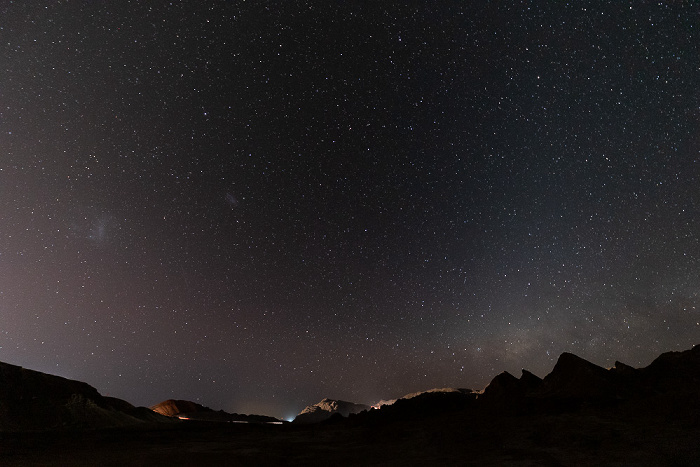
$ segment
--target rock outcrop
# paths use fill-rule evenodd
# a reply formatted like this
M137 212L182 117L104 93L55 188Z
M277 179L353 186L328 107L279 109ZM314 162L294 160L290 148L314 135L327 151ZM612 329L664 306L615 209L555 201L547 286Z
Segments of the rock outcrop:
M43 431L59 429L88 429L127 426L148 422L169 420L144 408L138 408L125 401L115 398L102 396L96 389L86 383L22 368L11 364L0 363L0 431Z
M326 398L316 404L307 407L295 417L293 423L317 423L328 419L335 414L339 414L344 417L364 411L369 410L370 406L339 400L335 400Z
M679 352L671 352L663 353L658 357L648 366L639 370L642 379L645 384L652 387L657 391L662 392L683 390L686 388L696 388L700 387L700 345L696 345L692 349Z
M206 413L214 412L214 410L191 401L169 399L151 407L151 410L165 416L172 417L183 416L187 414Z

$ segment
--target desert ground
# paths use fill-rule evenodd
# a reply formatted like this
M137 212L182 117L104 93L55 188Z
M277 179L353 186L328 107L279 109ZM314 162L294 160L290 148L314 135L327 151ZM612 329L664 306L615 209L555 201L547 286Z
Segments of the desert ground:
M552 466L590 465L613 466L697 466L700 461L700 422L690 419L674 421L609 418L596 414L585 414L526 417L510 417L490 421L465 418L468 414L459 412L432 419L355 424L352 419L305 426L185 422L173 425L74 432L32 433L4 433L0 439L0 466L159 466L232 465L369 465Z

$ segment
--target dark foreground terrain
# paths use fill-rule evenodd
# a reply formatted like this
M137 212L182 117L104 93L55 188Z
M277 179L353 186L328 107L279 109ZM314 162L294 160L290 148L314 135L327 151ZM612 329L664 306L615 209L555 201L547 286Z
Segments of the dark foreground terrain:
M354 424L347 421L314 425L286 425L282 426L187 422L167 426L112 429L83 432L2 434L0 440L0 466L183 466L206 465L471 465L488 466L507 465L530 466L586 465L635 466L700 466L700 426L697 420L657 420L611 417L599 414L566 414L545 416L509 417L490 420L471 420L462 411L427 420L391 421L374 424Z

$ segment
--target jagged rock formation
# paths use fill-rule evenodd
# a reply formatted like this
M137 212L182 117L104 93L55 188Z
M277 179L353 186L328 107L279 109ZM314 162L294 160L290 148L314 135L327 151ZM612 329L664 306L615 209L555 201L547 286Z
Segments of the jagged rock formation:
M542 379L524 369L519 379L507 372L497 375L484 390L477 393L464 389L442 389L410 394L367 414L360 414L359 419L391 421L433 418L445 413L460 412L465 416L486 419L514 416L553 415L583 411L610 414L614 412L641 417L649 416L664 417L674 416L690 419L700 414L700 345L690 350L662 354L647 367L637 369L619 362L611 369L606 369L570 353L563 353L550 373Z
M640 413L649 413L651 408L668 407L670 403L679 406L687 400L692 406L700 389L700 345L683 352L669 352L661 355L645 368L637 369L617 361L612 369L606 369L570 353L563 353L550 374L541 380L524 369L522 378L518 379L506 372L496 376L479 397L479 407L493 412L525 414L570 412L585 409L608 409L619 407L631 412L640 409Z
M632 403L651 398L668 398L680 394L696 393L700 388L700 345L683 352L670 352L662 354L647 367L636 369L617 361L613 368L607 370L569 353L562 354L551 373L545 377L540 388L531 392L531 398L540 402L547 400L560 403L560 407L577 408L584 406L610 407ZM655 403L663 403L660 399Z
M616 374L570 353L562 353L551 373L546 376L540 389L538 395L542 397L571 398L603 398L614 397L614 391L617 381Z
M484 390L479 399L486 400L493 398L500 399L504 394L509 397L520 396L539 388L542 383L542 379L526 370L522 370L522 374L519 379L507 372L504 372L496 376Z
M684 388L692 388L697 389L700 384L700 345L696 345L692 349L680 352L671 352L663 353L648 366L640 370L642 380L646 384L652 386L658 391L678 391Z
M522 406L525 396L540 388L542 383L542 379L526 370L522 370L522 374L519 379L506 371L496 376L478 397L480 405L487 407L490 411L499 413L514 412L519 411Z
M115 398L102 396L96 389L85 383L39 372L0 362L0 431L41 431L59 429L81 429L126 426L155 421L169 420L145 408L137 408L125 401Z
M273 417L258 415L232 414L221 410L217 411L191 401L169 399L151 407L151 410L165 416L183 419L206 421L227 422L271 423L277 423L281 421Z
M295 417L293 423L317 423L328 419L336 413L344 417L364 411L368 410L372 407L366 405L353 403L344 401L325 398L318 403L307 407Z

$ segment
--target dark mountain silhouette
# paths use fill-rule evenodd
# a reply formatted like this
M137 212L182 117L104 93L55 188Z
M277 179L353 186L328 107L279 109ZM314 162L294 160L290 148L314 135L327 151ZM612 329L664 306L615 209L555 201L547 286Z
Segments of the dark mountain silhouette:
M142 407L136 407L125 401L115 398L102 396L96 389L85 383L43 373L0 362L0 431L38 431L60 429L79 429L127 426L149 422L164 422L170 420Z
M619 409L620 413L655 416L672 412L686 418L700 410L700 345L690 350L662 354L647 367L639 369L617 362L613 368L606 369L570 353L562 353L551 373L541 378L524 369L519 379L507 372L497 375L483 391L477 393L467 389L439 389L411 394L379 408L351 417L355 425L369 419L373 422L424 419L452 412L466 412L471 417L534 416ZM323 416L307 417L306 422L318 422L328 419L333 412L326 411Z
M228 413L222 410L217 411L191 401L169 399L151 407L151 410L165 416L191 420L222 422L274 423L281 423L281 421L273 417L258 415L249 415L233 413Z
M542 385L536 393L543 397L570 398L591 398L612 396L611 392L615 382L614 373L570 353L562 353L551 373L543 379Z
M478 397L480 405L493 413L521 413L523 409L525 397L540 388L542 384L542 379L526 370L522 370L522 374L519 379L506 371L496 376Z
M407 395L397 400L392 405L384 405L379 409L371 411L368 416L378 420L390 420L394 421L405 420L414 420L429 417L435 417L445 413L461 411L474 406L478 395L470 389L456 388L449 389L436 389Z
M551 373L544 378L541 386L527 393L528 397L525 402L531 405L530 410L537 409L544 411L551 409L568 411L586 408L629 408L635 405L640 405L641 414L649 412L648 407L642 407L652 402L656 405L695 394L700 390L700 345L683 352L670 352L662 354L647 367L637 369L617 361L612 369L604 369L572 354L562 354ZM697 397L688 398L688 406L693 406Z
M663 353L648 366L640 370L642 382L660 392L674 392L697 389L700 384L700 345L697 345L690 350L679 352L671 352Z
M509 397L519 399L526 394L538 389L542 384L542 379L526 370L522 370L522 374L519 379L507 372L504 372L496 376L484 390L479 398L482 400L495 399L501 402L504 395Z
M563 353L559 358L551 373L544 377L541 384L529 391L525 391L526 398L521 401L520 411L552 413L564 412L579 409L585 404L594 404L598 406L607 406L614 405L627 391L626 379L621 378L621 373L617 373L594 364L571 353Z

